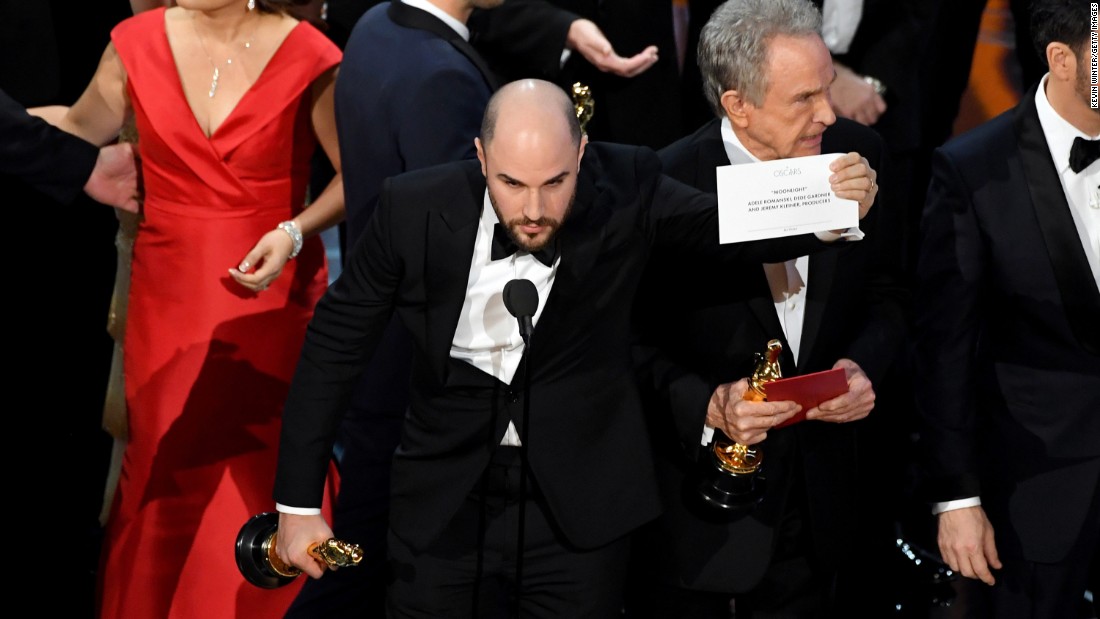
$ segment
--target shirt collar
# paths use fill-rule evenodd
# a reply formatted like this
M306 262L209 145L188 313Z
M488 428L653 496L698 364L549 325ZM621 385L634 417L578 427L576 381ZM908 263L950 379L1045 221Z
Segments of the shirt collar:
M1035 100L1039 121L1058 172L1062 174L1069 169L1069 158L1074 138L1079 137L1089 140L1095 139L1099 136L1090 136L1078 129L1059 115L1050 104L1045 92L1046 83L1049 77L1049 72L1041 81L1036 91Z
M742 164L747 163L760 162L761 160L750 153L742 144L733 130L731 122L728 117L723 117L721 121L721 135L726 154L731 164Z
M493 206L487 189L485 190L483 201L483 206L481 216L481 225L491 231L495 224L499 222L499 219Z
M470 36L468 27L462 22L450 15L428 0L400 0L405 4L410 6L427 12L438 18L446 24L463 38L464 40L469 41Z

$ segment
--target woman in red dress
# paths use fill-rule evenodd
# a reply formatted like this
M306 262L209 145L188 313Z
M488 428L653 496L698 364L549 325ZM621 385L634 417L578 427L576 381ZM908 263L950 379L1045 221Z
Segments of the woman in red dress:
M249 585L236 570L233 548L237 532L250 516L274 508L271 498L282 407L312 309L328 284L324 250L317 233L341 221L344 211L332 94L340 51L312 26L289 17L285 10L298 0L179 0L174 8L146 11L117 25L90 86L71 108L44 108L37 112L65 129L99 145L113 140L131 113L137 122L145 198L133 256L124 356L125 386L130 435L104 541L99 590L101 618L209 618L282 617L302 582L270 591ZM329 186L305 207L311 156L318 141L338 172Z

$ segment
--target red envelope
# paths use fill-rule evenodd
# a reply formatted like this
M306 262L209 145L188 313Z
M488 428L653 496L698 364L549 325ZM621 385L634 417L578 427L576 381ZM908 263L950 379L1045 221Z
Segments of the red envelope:
M794 401L801 405L801 410L793 417L775 427L780 428L805 420L806 413L811 409L826 401L848 392L848 387L844 368L836 368L830 370L777 380L766 384L765 389L768 401Z

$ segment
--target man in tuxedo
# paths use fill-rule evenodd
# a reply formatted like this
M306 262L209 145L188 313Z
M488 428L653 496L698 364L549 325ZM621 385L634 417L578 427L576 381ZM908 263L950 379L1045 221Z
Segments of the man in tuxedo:
M350 248L358 242L377 205L383 180L393 175L451 161L475 158L474 143L487 102L499 83L480 54L470 44L469 18L501 13L513 23L494 25L493 31L526 32L524 48L518 53L534 64L558 64L576 17L543 2L514 1L504 8L499 0L466 0L452 4L430 0L394 1L375 5L359 19L348 40L335 94L341 159L358 172L344 181L347 208L346 245ZM342 478L332 524L338 537L361 545L365 558L356 570L342 570L324 579L307 581L288 612L287 619L376 616L383 612L385 592L385 548L391 461L409 400L408 388L412 365L413 341L396 318L386 331L377 354L354 392L335 447Z
M758 243L718 245L716 199L661 176L658 158L648 149L593 143L582 136L568 96L551 83L525 79L500 89L487 107L477 145L478 161L455 162L399 175L386 181L378 208L340 277L317 306L287 403L275 493L280 513L278 555L316 578L324 571L307 553L308 545L333 535L316 508L336 425L394 312L415 341L411 401L393 464L388 546L393 573L387 596L390 616L466 616L470 609L523 605L526 611L541 607L548 616L611 617L620 611L628 532L658 513L650 453L629 366L630 303L650 248L668 245L695 253L701 259L737 263L822 249L828 245L812 235ZM836 189L869 207L870 166L856 155L835 163ZM513 279L527 279L536 290L524 313L535 328L529 353L516 320L506 310L500 291Z
M1077 617L1090 568L1096 573L1100 530L1100 250L1100 115L1090 94L1091 37L1089 3L1072 0L1040 0L1031 6L1031 29L1035 43L1049 70L1013 109L936 149L923 223L916 300L916 374L929 495L938 518L938 541L943 557L954 570L987 583L995 617Z
M658 476L668 509L637 538L635 565L642 566L632 587L629 617L729 617L732 597L739 617L819 617L830 607L834 577L851 544L860 504L856 474L855 422L867 416L875 403L875 387L899 353L905 329L904 310L907 294L900 280L900 261L892 255L879 207L841 242L842 249L736 271L714 269L656 250L635 303L638 334L637 363L658 460ZM835 69L820 34L821 14L806 0L729 0L715 11L701 33L699 60L708 98L718 118L659 152L666 174L709 193L717 192L716 167L829 153L861 152L877 167L885 156L882 140L873 130L835 115L828 95ZM773 416L776 403L743 401L755 353L763 353L773 337L784 344L780 362L785 377L839 368L845 373L849 391L806 412L806 421L773 430L791 415ZM762 446L765 489L760 505L728 515L700 500L697 490L709 461L716 429L742 444Z
M45 121L28 114L23 106L9 97L4 91L0 91L0 175L17 179L60 202L70 203L82 190L98 202L133 212L137 211L137 172L131 146L127 144L110 145L100 148L52 126Z

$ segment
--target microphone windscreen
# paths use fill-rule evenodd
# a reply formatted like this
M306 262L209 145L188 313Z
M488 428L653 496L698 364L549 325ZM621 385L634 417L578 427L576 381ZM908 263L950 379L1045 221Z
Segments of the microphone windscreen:
M533 316L538 308L538 295L535 285L528 279L515 279L508 282L503 289L503 301L509 312L515 317Z

